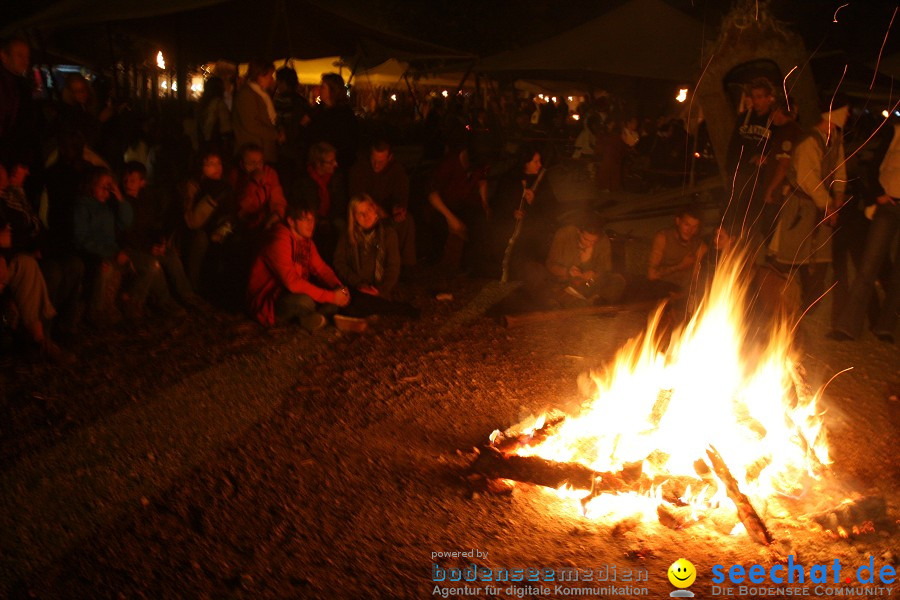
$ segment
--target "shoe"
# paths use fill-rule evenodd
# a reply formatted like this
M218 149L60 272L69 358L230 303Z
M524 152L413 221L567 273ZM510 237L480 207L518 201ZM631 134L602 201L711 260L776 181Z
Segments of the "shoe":
M314 313L305 316L300 319L301 326L309 332L312 333L324 327L326 323L326 318L322 315L318 313Z
M883 342L893 344L895 343L895 339L893 335L889 333L883 332L877 332L873 331L873 333L877 339Z
M832 330L825 335L826 338L831 340L838 341L852 341L855 339L848 334L842 331L838 330Z

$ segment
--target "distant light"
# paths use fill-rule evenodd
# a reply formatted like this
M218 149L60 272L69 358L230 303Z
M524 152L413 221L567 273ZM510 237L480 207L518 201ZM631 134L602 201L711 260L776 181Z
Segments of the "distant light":
M556 98L555 96L551 98L552 102L555 104L557 101L557 96Z
M390 98L392 101L396 101L397 100L397 96L396 94L392 94L390 97Z
M888 118L890 116L890 112L887 110L883 110L882 113L881 113L884 118Z
M316 105L317 104L321 104L322 103L321 96L317 96L315 100Z
M900 111L894 111L894 115L900 117Z
M694 155L695 158L700 158L701 156L702 155L698 152L695 152Z
M568 96L567 98L568 102L572 102L573 100L573 96Z
M177 86L177 81L172 83L172 90L177 92L178 87Z
M157 55L156 60L158 68L162 69L166 69L166 66L163 54L164 53L160 50Z
M678 94L676 97L676 101L680 103L686 102L685 101L687 97L688 89L686 88L680 88Z
M539 99L544 100L545 98L546 97L542 94L539 94L538 97Z
M572 119L576 121L580 120L580 115L576 113L577 114L572 114Z
M162 89L168 89L168 82L164 80L160 83Z
M441 95L445 98L446 98L450 95L449 94L447 90L443 90L441 93Z

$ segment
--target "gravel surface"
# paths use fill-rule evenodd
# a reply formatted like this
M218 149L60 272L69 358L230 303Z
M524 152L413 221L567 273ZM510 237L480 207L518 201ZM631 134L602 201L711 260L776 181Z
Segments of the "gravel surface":
M853 494L884 496L890 517L873 531L843 541L786 513L767 520L778 542L769 549L702 524L676 531L657 524L598 523L581 518L570 505L533 486L517 485L509 495L475 492L463 476L471 447L484 443L491 432L547 407L573 408L582 401L577 376L608 361L627 339L643 331L646 313L584 317L507 329L482 313L505 294L495 283L461 278L449 284L452 301L436 301L433 286L407 285L411 300L423 309L423 319L410 323L384 318L363 334L342 334L331 328L312 336L291 327L264 331L241 318L214 314L89 337L79 346L80 364L67 370L6 360L1 377L4 417L0 424L0 595L12 597L247 598L414 598L434 595L433 566L462 569L473 562L488 568L617 566L619 570L647 570L649 597L665 597L672 589L664 573L679 555L690 559L702 574L693 588L698 597L712 597L708 572L714 563L770 564L790 554L805 564L839 561L855 567L873 555L876 566L896 563L899 465L895 458L898 423L898 348L870 338L842 344L823 339L824 322L807 319L804 363L811 385L821 385L842 368L855 367L830 384L824 401L834 463L828 484L815 503L828 508ZM484 584L468 584L483 597L558 597L552 593L529 594L524 582L509 593L491 593ZM434 553L474 550L486 557L433 558Z

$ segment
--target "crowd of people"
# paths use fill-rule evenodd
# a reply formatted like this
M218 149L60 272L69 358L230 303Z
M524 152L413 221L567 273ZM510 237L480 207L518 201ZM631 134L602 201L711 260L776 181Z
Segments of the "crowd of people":
M569 108L563 103L518 104L466 112L433 104L424 109L423 155L434 162L414 209L409 173L395 157L390 128L362 122L348 102L347 88L340 74L324 74L314 103L300 92L295 71L252 60L240 86L212 76L193 112L193 131L184 132L184 119L141 119L137 109L112 97L100 107L92 83L79 74L68 75L59 99L39 104L32 97L29 46L12 38L0 47L0 278L5 320L35 355L66 363L76 358L54 341L77 338L85 327L102 329L143 318L148 310L172 316L221 308L244 311L264 326L292 322L311 332L324 326L333 314L362 318L384 313L415 319L420 311L397 293L400 279L416 277L421 260L434 264L444 278L462 272L521 280L530 306L541 308L619 301L639 293L679 295L695 287L705 261L728 239L764 248L787 286L798 274L804 306L813 305L823 292L826 265L833 251L841 302L835 302L835 339L857 337L896 230L900 140L886 139L878 174L873 226L852 283L838 267L840 239L831 229L846 213L842 113L831 109L808 135L797 126L786 100L777 100L771 85L761 80L750 84L748 110L739 117L728 162L735 173L734 188L710 254L701 238L701 215L692 209L677 214L674 226L655 235L646 273L637 278L614 267L612 247L601 217L589 211L568 224L558 221L560 207L550 186L540 184L554 152L514 137L517 126L565 133ZM583 131L570 131L577 154L599 154L597 181L603 190L621 190L625 157L650 138L671 136L678 123L661 125L653 135L600 100L581 108ZM895 271L874 329L880 339L893 339L900 288ZM489 170L506 142L517 142L500 175ZM851 254L844 244L842 266Z

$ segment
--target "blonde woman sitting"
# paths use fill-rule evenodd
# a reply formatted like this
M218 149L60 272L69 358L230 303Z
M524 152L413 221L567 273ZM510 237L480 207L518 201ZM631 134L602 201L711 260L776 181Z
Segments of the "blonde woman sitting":
M381 222L376 204L370 196L364 194L351 198L348 211L348 227L339 240L334 257L334 267L338 277L357 292L351 294L351 303L340 312L349 316L362 317L378 314L395 314L416 317L419 311L408 304L392 301L391 297L400 275L401 263L398 238L395 230Z

